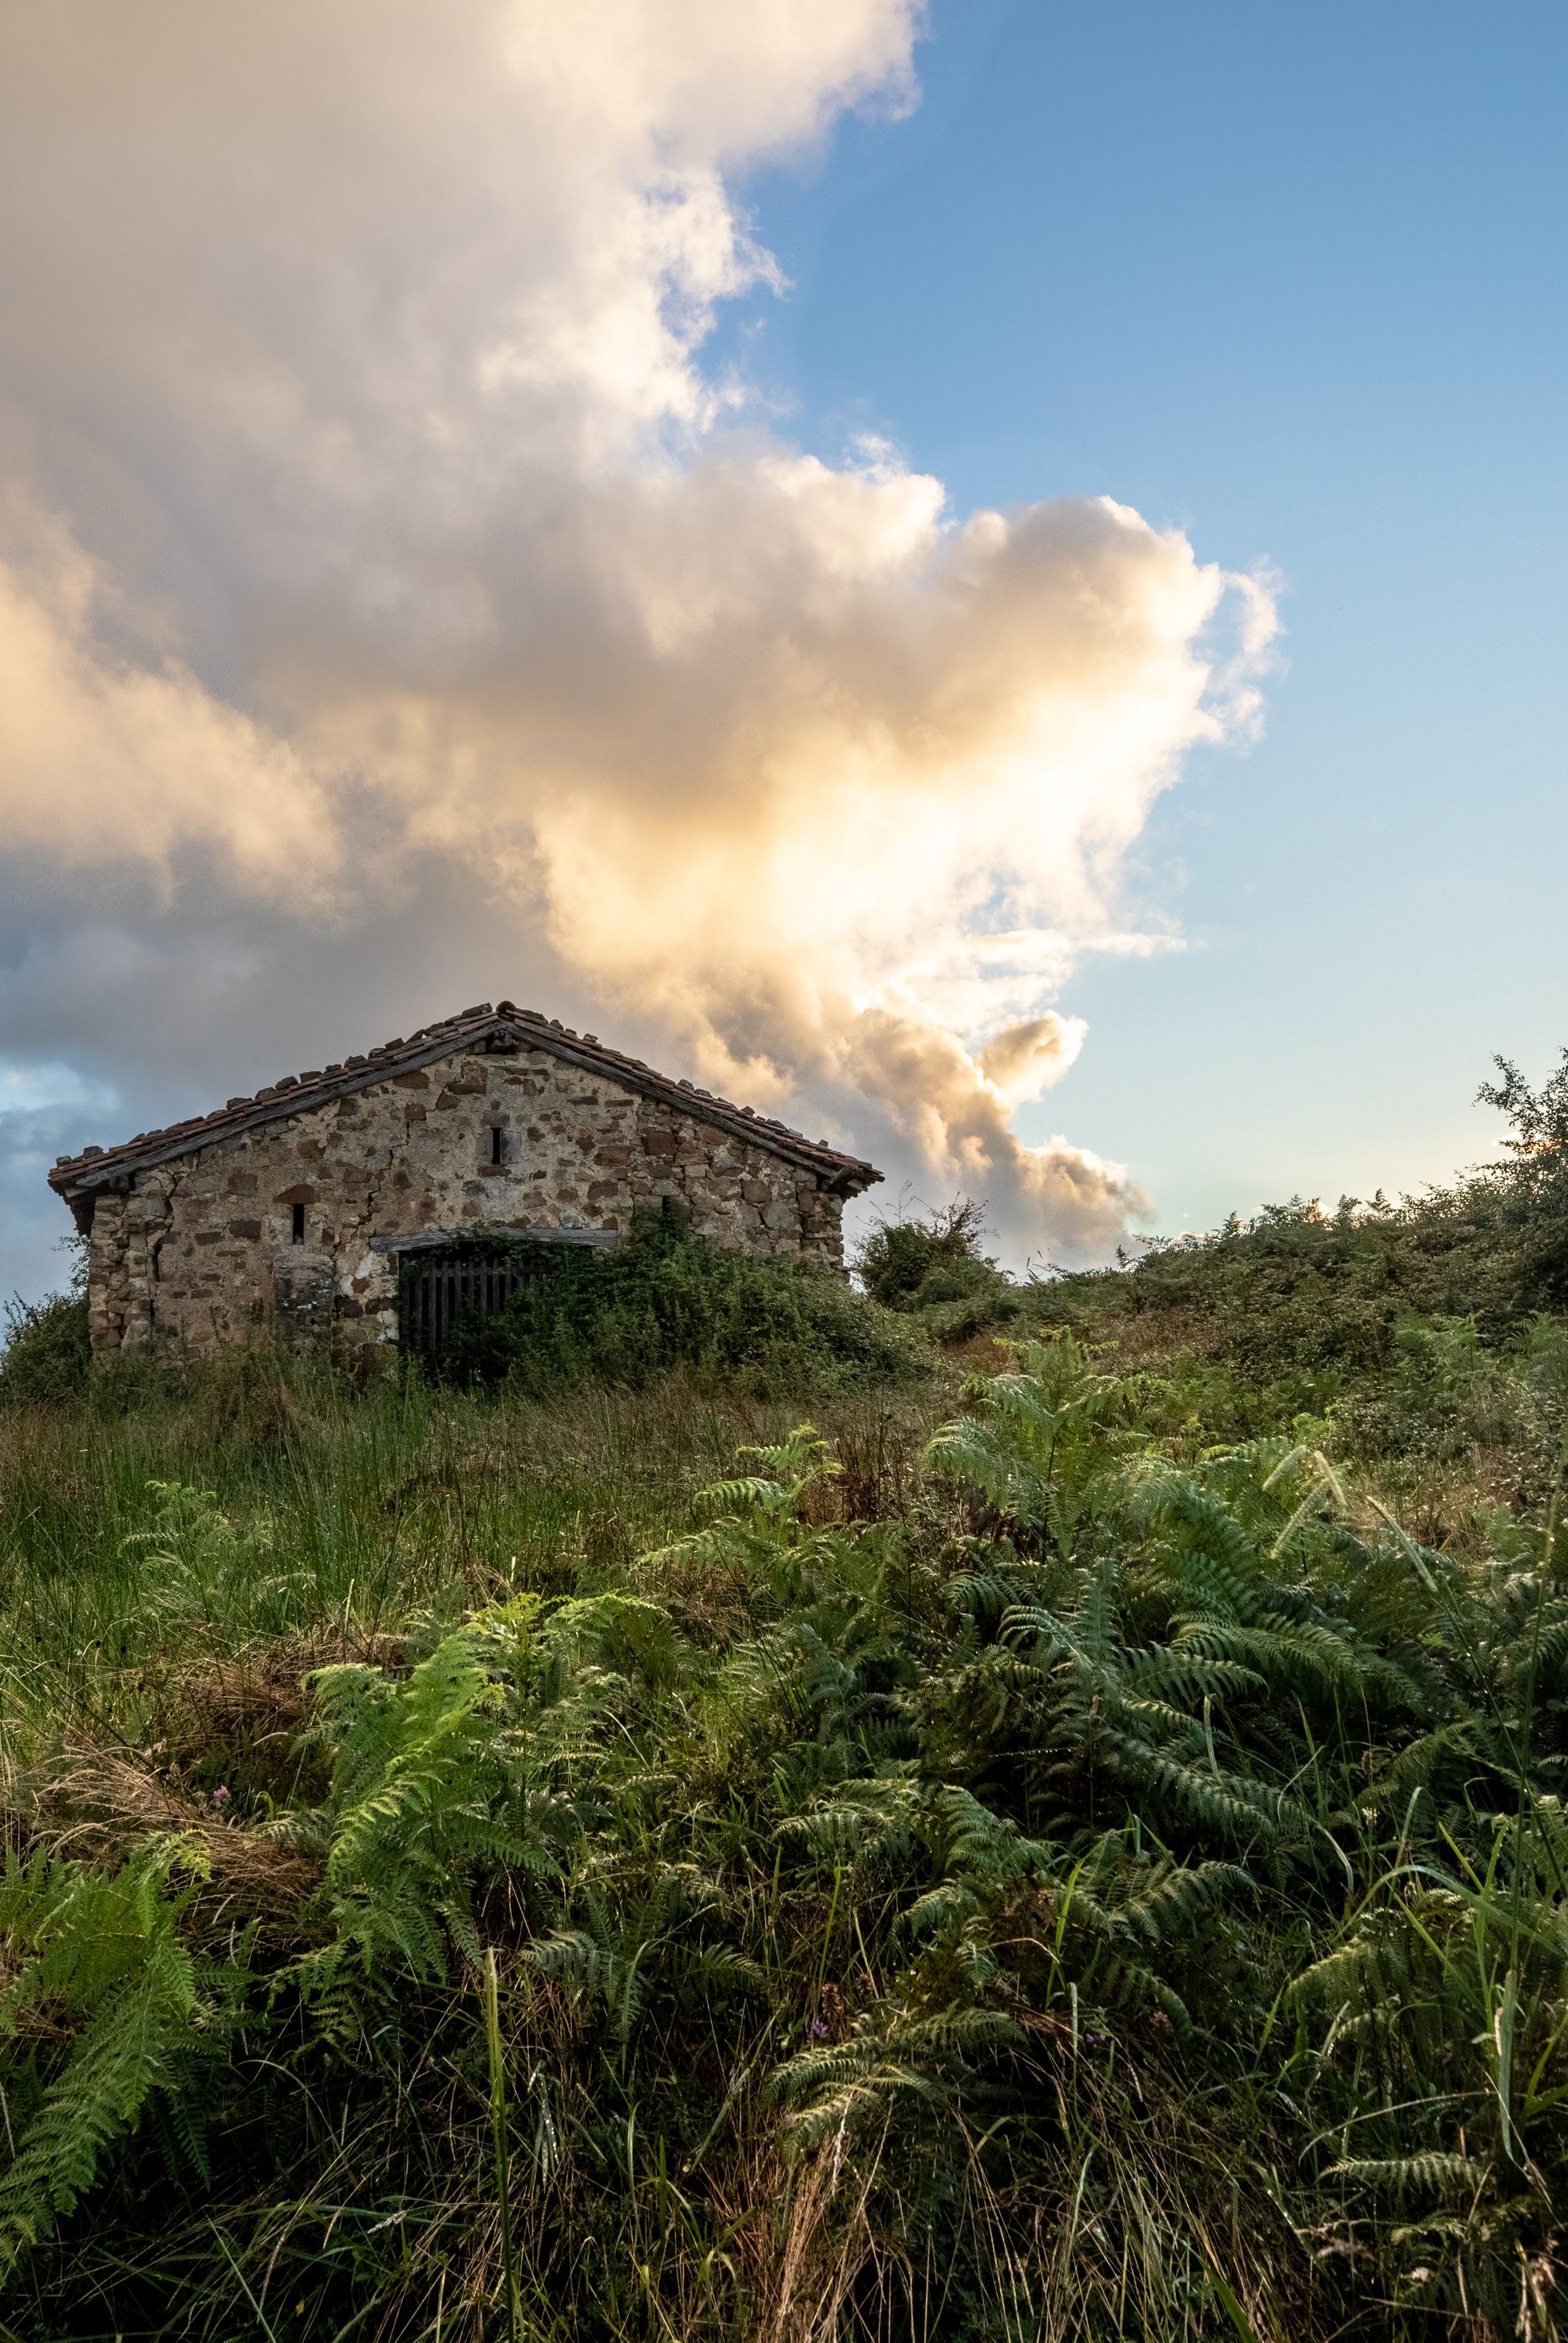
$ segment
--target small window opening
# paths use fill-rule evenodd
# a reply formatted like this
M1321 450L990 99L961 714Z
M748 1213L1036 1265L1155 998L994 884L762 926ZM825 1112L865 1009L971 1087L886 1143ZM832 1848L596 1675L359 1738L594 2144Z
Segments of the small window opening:
M495 1126L491 1130L491 1164L499 1167L504 1161L504 1132L502 1127Z
M295 1202L292 1206L292 1222L291 1239L294 1243L302 1243L305 1239L305 1204L301 1202Z

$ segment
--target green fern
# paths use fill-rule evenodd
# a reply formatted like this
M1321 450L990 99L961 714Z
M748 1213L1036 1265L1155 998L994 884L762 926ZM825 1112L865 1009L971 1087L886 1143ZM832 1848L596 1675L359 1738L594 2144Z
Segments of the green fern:
M328 1805L282 1826L293 1842L325 1852L323 1895L334 1928L330 1941L300 1962L295 1975L307 1995L335 1991L353 1977L367 1986L399 1974L431 1979L447 1975L451 1947L476 1967L481 1958L474 1915L475 1888L503 1872L527 1878L558 1876L592 1813L603 1728L625 1680L594 1654L615 1631L637 1620L664 1622L656 1606L621 1594L569 1604L548 1614L533 1594L482 1613L447 1634L403 1679L359 1663L317 1671L316 1736L334 1751Z
M1092 1512L1098 1486L1116 1471L1119 1420L1127 1413L1131 1386L1117 1378L1093 1374L1081 1347L1066 1336L1014 1346L1020 1363L1012 1373L971 1379L965 1391L968 1413L937 1431L925 1452L929 1470L980 1492L999 1518L1068 1559L1081 1525Z
M788 2134L796 2147L812 2149L830 2138L881 2123L904 2102L934 2110L957 2104L978 2077L978 2059L998 2047L1020 2043L1023 2038L1015 2022L1004 2012L979 2007L950 2007L928 2015L896 2000L883 2004L861 2028L842 2043L805 2049L781 2064L771 2077L771 2093L789 2109Z
M198 2065L222 2045L217 2010L201 1993L195 1961L181 1941L180 1925L209 1867L203 1848L188 1839L166 1835L146 1840L114 1874L103 1875L43 1853L25 1864L9 1855L0 1886L0 1931L19 1967L0 2005L0 2028L15 2041L37 2026L65 2028L69 2047L55 2070L0 2181L0 2274L70 2213L96 2183L108 2151L133 2131L156 2094L174 2102L189 2086Z
M1386 2157L1343 2157L1329 2167L1326 2177L1353 2181L1399 2194L1474 2193L1486 2182L1489 2167L1458 2153L1427 2151Z
M230 1625L262 1634L282 1634L301 1616L312 1589L308 1573L282 1566L275 1554L275 1526L263 1511L242 1535L219 1505L216 1493L176 1481L150 1480L146 1486L156 1503L152 1523L122 1539L120 1553L134 1573L136 1632L197 1627L209 1631Z
M663 1865L647 1882L598 1871L584 1880L576 1896L581 1925L555 1931L525 1947L524 1963L601 2008L623 2058L651 1997L659 1995L705 2006L727 1997L755 1992L762 1980L758 1966L722 1938L727 1918L719 1885L690 1864Z

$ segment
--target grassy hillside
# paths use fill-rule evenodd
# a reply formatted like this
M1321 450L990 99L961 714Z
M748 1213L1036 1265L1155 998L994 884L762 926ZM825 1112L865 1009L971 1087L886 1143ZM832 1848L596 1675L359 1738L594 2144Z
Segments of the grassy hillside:
M1555 2207L1568 2197L1567 1580L1557 1527L1568 1383L1555 1098L1515 1088L1518 1152L1425 1204L1322 1214L1297 1205L1116 1273L1015 1287L986 1266L972 1215L883 1233L866 1263L879 1310L839 1329L786 1292L743 1374L730 1301L638 1306L681 1343L617 1383L591 1296L554 1312L569 1373L476 1369L467 1386L351 1389L325 1366L254 1353L200 1373L84 1382L56 1314L0 1369L0 1701L6 1816L0 2332L18 2337L900 2338L1545 2338L1557 2333Z

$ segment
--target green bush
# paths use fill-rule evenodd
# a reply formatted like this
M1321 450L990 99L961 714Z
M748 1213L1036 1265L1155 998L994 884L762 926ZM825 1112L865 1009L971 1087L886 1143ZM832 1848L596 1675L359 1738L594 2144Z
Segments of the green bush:
M0 1362L0 1403L17 1403L64 1401L82 1391L91 1364L85 1294L55 1294L33 1304L15 1297L5 1306L6 1338Z
M1016 1282L982 1252L984 1205L976 1200L960 1197L944 1210L895 1222L879 1220L866 1237L854 1261L855 1271L869 1295L883 1307L918 1318L939 1342L958 1342L989 1327L1004 1325L1028 1315L1039 1289L1036 1282Z
M930 1302L949 1302L963 1297L994 1265L980 1254L983 1207L973 1200L961 1198L941 1212L895 1222L879 1220L862 1242L853 1266L868 1294L886 1308L909 1312Z
M545 1396L594 1383L640 1388L672 1368L688 1368L743 1395L763 1397L791 1391L841 1389L875 1382L906 1383L931 1373L932 1358L919 1335L824 1268L728 1252L673 1231L660 1230L614 1252L567 1246L516 1248L534 1254L538 1276L497 1313L460 1323L440 1361L441 1373L460 1383L505 1386L522 1396Z

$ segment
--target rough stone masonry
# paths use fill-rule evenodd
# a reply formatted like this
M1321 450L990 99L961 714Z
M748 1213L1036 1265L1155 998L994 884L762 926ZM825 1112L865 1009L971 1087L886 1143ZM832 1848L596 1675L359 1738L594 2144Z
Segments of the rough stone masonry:
M630 1233L638 1209L671 1212L693 1232L728 1248L842 1266L842 1204L882 1176L869 1165L504 1001L477 1008L341 1064L288 1078L206 1116L58 1161L49 1178L88 1240L88 1312L95 1355L168 1347L207 1354L260 1325L368 1346L397 1343L398 1262L410 1247L498 1232L566 1242L614 1243Z

